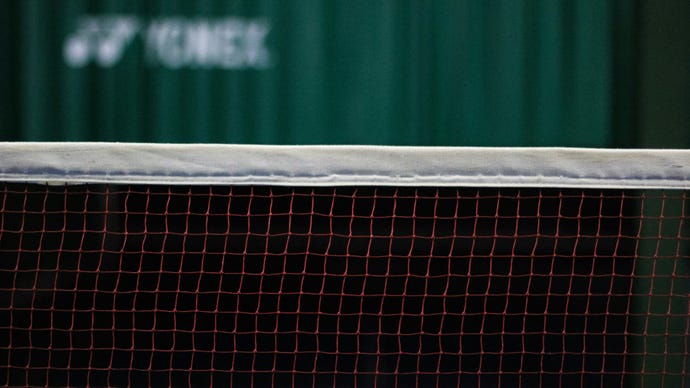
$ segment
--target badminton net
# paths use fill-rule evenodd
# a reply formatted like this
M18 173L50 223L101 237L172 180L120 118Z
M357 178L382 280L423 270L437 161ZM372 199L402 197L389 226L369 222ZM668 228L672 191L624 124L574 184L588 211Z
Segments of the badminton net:
M687 200L690 154L684 151L628 150L353 147L300 147L64 143L0 143L4 160L0 175L0 384L15 386L123 386L127 385L348 386L688 386L688 307L689 299Z

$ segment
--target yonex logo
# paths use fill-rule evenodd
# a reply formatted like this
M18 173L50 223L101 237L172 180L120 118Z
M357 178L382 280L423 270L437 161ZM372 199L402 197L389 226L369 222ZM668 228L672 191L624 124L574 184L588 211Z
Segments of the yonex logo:
M107 68L119 64L129 48L139 39L143 45L144 57L148 65L176 69L183 68L228 69L265 69L271 65L271 56L266 44L266 39L271 26L265 19L251 19L236 17L212 18L192 18L174 17L156 18L146 23L136 16L126 15L110 15L108 16L85 16L79 19L75 30L66 37L63 47L63 58L68 67L79 68L92 64Z

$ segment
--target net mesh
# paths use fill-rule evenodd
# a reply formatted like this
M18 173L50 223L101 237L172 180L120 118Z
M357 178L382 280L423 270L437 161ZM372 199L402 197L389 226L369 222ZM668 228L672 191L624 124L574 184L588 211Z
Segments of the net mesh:
M457 188L209 186L44 185L4 183L0 195L0 377L1 385L70 386L178 385L299 386L564 386L686 385L688 353L688 297L686 193L682 191Z

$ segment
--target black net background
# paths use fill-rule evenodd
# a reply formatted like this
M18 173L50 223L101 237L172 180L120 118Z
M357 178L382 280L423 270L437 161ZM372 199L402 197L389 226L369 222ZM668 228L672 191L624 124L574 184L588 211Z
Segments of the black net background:
M534 189L202 187L3 184L0 200L0 384L45 386L210 385L265 386L563 386L684 385L687 367L688 283L684 192Z

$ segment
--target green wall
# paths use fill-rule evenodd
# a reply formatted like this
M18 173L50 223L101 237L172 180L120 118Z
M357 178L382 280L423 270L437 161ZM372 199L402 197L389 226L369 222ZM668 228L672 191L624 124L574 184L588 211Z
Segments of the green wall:
M290 144L344 143L444 145L528 145L613 146L630 140L620 129L630 124L632 67L629 56L634 36L634 8L629 1L454 1L289 1L271 0L249 1L79 1L9 0L0 5L3 52L8 53L0 69L11 78L2 92L0 140L62 140L266 143Z

